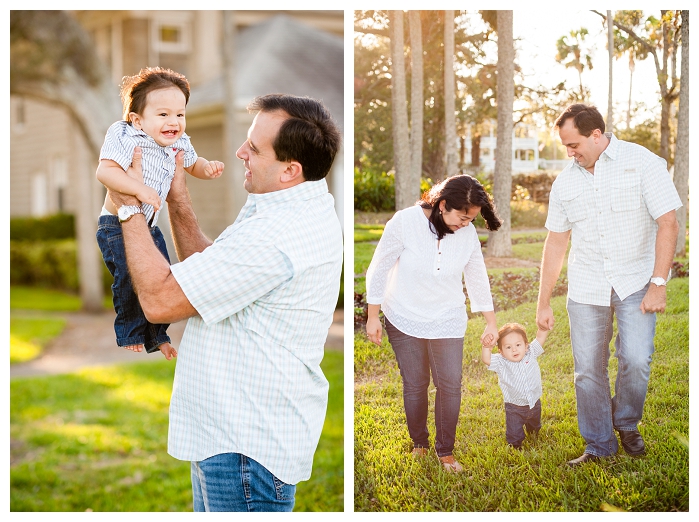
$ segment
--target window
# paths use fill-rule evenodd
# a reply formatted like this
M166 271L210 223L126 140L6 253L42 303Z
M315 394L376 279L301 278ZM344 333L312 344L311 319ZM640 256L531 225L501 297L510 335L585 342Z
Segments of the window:
M190 35L189 26L186 22L182 21L154 20L151 27L152 27L151 33L152 45L155 51L165 53L187 53L190 49Z

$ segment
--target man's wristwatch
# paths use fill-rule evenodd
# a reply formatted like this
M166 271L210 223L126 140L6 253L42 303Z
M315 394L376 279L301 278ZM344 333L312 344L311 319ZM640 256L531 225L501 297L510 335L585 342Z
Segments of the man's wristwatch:
M140 206L128 205L122 205L118 210L118 217L120 222L124 222L129 220L133 215L138 214L143 214L143 210Z
M650 282L658 286L666 286L667 282L664 278L660 277L651 277Z

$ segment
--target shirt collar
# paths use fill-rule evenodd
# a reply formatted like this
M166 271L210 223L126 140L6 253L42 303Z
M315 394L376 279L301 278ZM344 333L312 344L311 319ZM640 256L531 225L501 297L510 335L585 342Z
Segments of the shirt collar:
M248 202L254 203L259 211L262 211L266 208L292 201L298 201L309 200L329 192L325 178L317 181L305 181L299 184L289 188L262 194L248 194Z
M619 140L611 133L609 132L604 134L610 141L607 147L603 152L603 154L606 154L612 161L618 156Z

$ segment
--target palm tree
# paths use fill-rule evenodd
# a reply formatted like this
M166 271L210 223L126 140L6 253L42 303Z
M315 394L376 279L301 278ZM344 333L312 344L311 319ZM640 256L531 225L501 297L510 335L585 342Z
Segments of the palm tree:
M556 44L558 53L555 58L558 62L563 64L566 68L573 68L578 72L580 89L579 99L584 99L584 91L582 81L582 74L585 69L591 70L593 67L591 57L585 44L586 37L589 33L585 27L578 30L571 30L569 35L565 35L559 38Z
M454 10L446 10L444 14L444 95L445 117L445 141L446 163L446 176L450 177L458 173L458 156L456 146L456 140L455 95L454 54Z
M411 112L410 133L411 167L410 186L416 185L419 198L420 179L422 172L423 129L424 109L423 76L424 75L422 37L420 11L409 11L409 19L411 54Z
M408 123L406 100L406 82L404 52L404 37L403 14L402 10L392 10L389 15L389 28L391 37L391 55L392 59L391 76L393 127L394 164L395 174L395 193L396 211L405 208L414 204L416 200L415 189L410 186L410 172L411 168Z
M609 68L608 95L608 104L607 113L606 130L609 132L613 132L613 71L614 47L614 42L613 21L612 12L607 9L608 46Z
M685 241L687 218L688 192L689 162L689 11L684 9L681 13L681 67L677 138L676 142L674 174L673 180L683 205L677 212L680 231L676 248L676 254L684 256L686 252Z
M498 232L489 232L487 254L494 257L506 257L511 255L511 222L510 205L512 181L512 146L513 124L514 82L514 60L515 54L513 40L513 11L497 10L497 19L498 53L497 74L497 143L495 167L493 178L493 189L494 201L503 224Z

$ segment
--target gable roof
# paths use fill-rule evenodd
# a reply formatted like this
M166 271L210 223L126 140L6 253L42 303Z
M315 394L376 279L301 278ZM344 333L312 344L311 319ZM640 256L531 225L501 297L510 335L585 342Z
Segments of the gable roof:
M282 93L311 97L322 101L331 113L337 124L342 128L344 99L344 52L343 39L300 22L284 14L279 14L260 23L240 30L236 37L235 67L236 71L235 86L236 105L243 109L256 96L273 93ZM213 80L193 88L188 112L196 112L198 108L222 104L224 93L224 80L222 74Z

